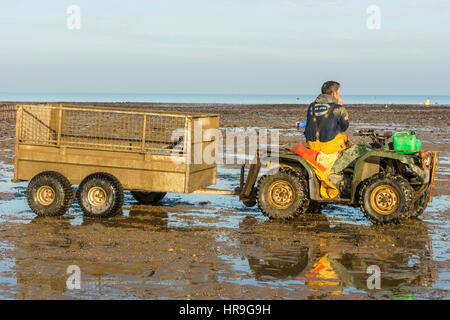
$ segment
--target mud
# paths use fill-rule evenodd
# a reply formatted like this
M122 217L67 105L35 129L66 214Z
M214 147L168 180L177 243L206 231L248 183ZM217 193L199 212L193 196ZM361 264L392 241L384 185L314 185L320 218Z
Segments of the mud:
M360 139L351 134L360 128L375 128L381 130L414 130L425 148L437 151L440 159L432 201L421 218L390 226L372 226L358 209L329 204L322 214L309 214L290 222L268 221L257 208L246 208L234 196L169 194L158 206L138 206L127 191L123 212L114 218L102 220L84 218L76 201L68 213L62 218L38 218L27 207L25 192L28 183L12 184L15 124L2 121L0 134L0 299L288 299L450 299L449 245L450 161L449 141L450 107L356 105L348 107L351 124L349 131L354 143ZM256 106L226 105L174 105L152 104L154 108L221 113L221 128L280 128L280 144L286 146L303 141L303 135L293 128L296 121L305 121L305 105ZM239 167L221 165L218 169L218 188L235 188L239 183ZM66 288L67 268L72 264L81 268L81 290L70 290ZM377 265L381 272L381 289L369 289L367 267Z

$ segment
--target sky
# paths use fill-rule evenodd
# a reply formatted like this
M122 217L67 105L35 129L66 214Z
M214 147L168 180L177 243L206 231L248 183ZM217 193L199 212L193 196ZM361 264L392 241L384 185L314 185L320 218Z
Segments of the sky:
M322 83L327 80L339 81L345 94L450 94L448 75L450 71L450 0L219 0L38 0L0 0L0 92L61 93L135 93L310 94L318 92ZM67 20L73 16L66 11L71 4L80 7L80 28L71 30L67 26ZM367 8L375 5L379 10L379 16Z

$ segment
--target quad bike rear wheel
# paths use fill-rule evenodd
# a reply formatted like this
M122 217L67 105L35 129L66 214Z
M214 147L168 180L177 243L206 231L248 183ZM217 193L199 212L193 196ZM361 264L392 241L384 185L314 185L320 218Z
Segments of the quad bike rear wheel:
M57 172L49 171L36 175L29 183L26 194L28 203L33 212L40 216L59 216L64 215L71 205L74 195L74 193L70 183L66 177Z
M124 201L123 188L119 180L112 175L107 173L94 173L84 179L79 186L77 195L78 197L79 204L85 216L99 218L111 217L117 214L121 209Z
M131 193L135 200L137 200L140 204L151 205L155 204L159 202L165 197L166 193L162 192L153 192L135 191L131 191Z
M360 208L366 217L375 224L379 224L398 223L400 220L409 216L409 211L412 205L413 199L413 189L403 177L395 175L388 175L383 172L363 181L363 185L360 189Z
M257 198L258 206L262 213L270 218L279 219L291 219L301 214L306 212L309 205L309 200L306 181L298 172L292 169L284 167L285 168L279 168L275 173L262 176L258 183L257 192Z

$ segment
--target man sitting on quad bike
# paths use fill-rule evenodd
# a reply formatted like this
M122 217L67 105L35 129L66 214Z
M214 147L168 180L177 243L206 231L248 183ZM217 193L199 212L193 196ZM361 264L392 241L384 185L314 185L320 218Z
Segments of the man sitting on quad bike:
M345 132L349 126L349 115L345 108L342 106L343 102L340 96L340 83L333 81L327 81L322 85L321 92L322 92L308 108L307 113L307 122L305 132L304 132L309 150L298 144L291 150L307 159L309 158L318 178L321 182L320 192L323 198L335 198L339 193L338 188L327 178L330 174L329 170L333 165L342 151L349 147L349 140L348 136Z
M331 154L339 152L345 149L348 145L348 136L345 132L349 126L349 114L343 106L343 102L340 96L340 83L333 81L327 81L322 86L321 93L309 107L307 113L307 122L305 132L304 132L309 148L315 151L327 154Z

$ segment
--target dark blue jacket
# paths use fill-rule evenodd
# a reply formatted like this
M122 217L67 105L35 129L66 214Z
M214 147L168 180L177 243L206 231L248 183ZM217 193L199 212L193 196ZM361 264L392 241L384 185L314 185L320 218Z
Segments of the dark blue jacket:
M336 136L338 134L346 131L349 126L349 121L344 119L347 114L347 112L342 105L337 104L337 99L329 95L321 94L316 99L308 108L307 115L307 124L304 133L307 141L316 141L316 130L321 126L319 134L319 141L326 142L333 140ZM315 112L316 118L316 122L313 121L313 111ZM325 118L326 113L329 115ZM322 121L325 121L322 125Z

